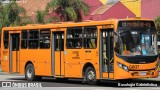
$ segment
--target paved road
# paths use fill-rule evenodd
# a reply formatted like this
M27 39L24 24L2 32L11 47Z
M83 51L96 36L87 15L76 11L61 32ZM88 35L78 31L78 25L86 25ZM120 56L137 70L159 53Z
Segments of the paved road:
M139 80L123 81L124 82L114 81L103 81L97 85L93 85L95 86L83 84L81 80L75 79L71 79L67 81L58 81L52 78L49 78L45 77L41 80L43 81L29 82L25 80L23 75L13 74L9 75L3 72L0 72L0 86L2 86L2 81L5 82L10 82L11 80L12 85L15 87L19 85L22 88L10 88L6 87L0 88L0 90L6 90L11 89L15 90L22 89L27 90L31 88L24 88L25 86L25 84L27 84L26 87L29 87L27 86L28 84L30 85L34 83L36 83L38 87L41 86L44 88L32 88L32 90L45 90L43 89L50 90L48 89L57 90L73 90L77 89L78 90L89 90L87 89L96 90L117 90L115 89L124 90L156 90L160 90L160 79L155 81L156 80L143 80L145 79ZM21 85L17 84L20 83L21 83ZM134 87L135 86L139 86L138 87ZM130 86L134 86L132 87ZM49 87L51 88L48 88Z

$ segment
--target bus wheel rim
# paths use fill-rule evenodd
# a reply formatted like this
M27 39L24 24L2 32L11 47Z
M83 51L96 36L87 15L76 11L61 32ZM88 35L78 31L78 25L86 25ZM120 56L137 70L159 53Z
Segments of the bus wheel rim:
M27 70L27 74L28 78L32 78L33 70L34 69L30 68Z
M95 73L93 71L89 71L88 74L88 79L90 80L94 80L95 78Z

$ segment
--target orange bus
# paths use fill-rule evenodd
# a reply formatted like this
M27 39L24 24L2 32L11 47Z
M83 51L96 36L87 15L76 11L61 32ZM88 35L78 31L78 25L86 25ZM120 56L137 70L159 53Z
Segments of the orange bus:
M73 23L75 22L58 23L42 25L32 25L13 27L5 27L2 29L1 48L2 66L2 70L9 73L15 73L24 74L26 79L30 81L36 80L40 80L44 76L48 76L61 79L74 78L80 78L84 81L89 84L94 84L98 81L104 79L119 80L124 79L145 78L158 77L158 58L157 37L157 33L154 21L146 19L136 18L129 18L127 19L113 19L101 21L93 21L79 22Z

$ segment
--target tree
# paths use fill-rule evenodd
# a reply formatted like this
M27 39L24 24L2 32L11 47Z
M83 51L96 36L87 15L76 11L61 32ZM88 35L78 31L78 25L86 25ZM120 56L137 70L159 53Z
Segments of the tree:
M47 12L52 11L59 15L62 21L64 20L65 21L71 21L69 20L77 21L81 21L82 19L81 12L85 15L87 15L89 12L90 8L88 4L84 2L82 1L84 0L52 0L47 4L46 9Z
M43 24L55 22L59 22L61 20L57 17L49 17L46 13L45 11L38 10L36 16L35 15L36 21L36 23L41 24Z
M32 19L30 19L32 18L28 16L24 16L20 18L20 21L19 25L23 26L29 24L33 24L34 23Z
M2 1L0 0L0 10L2 6Z
M157 26L158 36L158 42L160 39L160 16L158 16L155 20L156 28ZM160 54L160 45L158 45L158 51ZM160 70L160 69L159 68L159 70Z
M159 16L155 19L155 23L158 31L158 39L160 39L160 16Z
M45 13L46 12L38 10L37 13L36 17L35 15L36 21L36 23L44 23Z
M2 3L0 6L0 29L1 31L2 27L9 26L15 26L20 24L21 18L21 17L25 15L25 9L21 7L17 4L15 0L11 0L8 4L3 5Z

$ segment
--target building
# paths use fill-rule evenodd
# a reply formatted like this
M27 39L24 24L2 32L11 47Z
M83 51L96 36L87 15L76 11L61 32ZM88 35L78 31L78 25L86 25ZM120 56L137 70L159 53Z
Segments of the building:
M112 18L117 18L119 19L129 17L135 17L135 14L132 12L124 5L120 2L118 1L120 0L84 0L84 2L86 2L90 7L90 11L88 15L89 16L82 15L82 20L104 20ZM33 20L35 15L36 15L36 11L39 10L40 10L44 11L47 4L50 0L40 0L42 1L36 0L17 0L18 4L23 7L24 7L27 13L27 17L28 16L32 17ZM50 12L50 14L48 15L52 16L61 17L53 12Z
M107 4L99 6L98 8L87 16L82 19L85 20L99 20L97 21L101 20L104 20L112 18L120 19L125 18L132 18L137 16L132 12L124 5L120 2L118 1L119 2Z
M44 11L46 7L47 3L51 0L18 0L18 4L23 7L26 11L27 16L35 16L36 15L36 11L40 10Z
M160 0L141 0L141 17L146 18L152 19L156 19L156 17L160 16Z
M141 0L120 0L122 4L123 4L137 16L135 17L141 17Z
M158 16L160 16L160 9L159 11L160 5L160 0L83 0L90 5L90 11L88 16L83 16L83 20L89 20L87 19L98 20L102 20L107 18L105 17L112 18L110 17L108 16L108 12L113 19L114 18L122 18L127 16L130 17L131 13L128 12L131 12L137 16L134 17L140 17L145 18L154 19ZM37 10L45 10L45 8L47 4L50 0L17 0L17 2L18 4L26 9L28 17L29 16L35 16ZM127 12L125 11L126 12L121 11L125 14L127 15L123 16L121 12L117 13L115 13L120 16L115 16L115 14L112 15L110 10L112 10L112 12L116 12L120 11L115 8L119 6L118 5L122 6L121 9L123 8L124 9L125 7L128 8ZM4 4L9 3L9 0L2 0L2 1ZM101 13L97 13L98 9ZM123 4L121 4L117 1L119 1ZM95 19L96 15L98 17ZM113 9L114 7L115 9ZM105 15L106 13L107 15Z
M160 5L160 0L121 0L122 3L136 15L136 17L140 17L145 18L154 19L159 16L160 16L160 9L159 11L160 6L159 3Z

